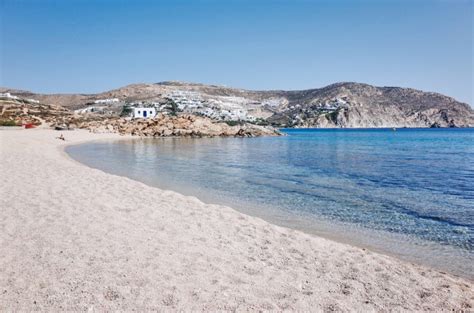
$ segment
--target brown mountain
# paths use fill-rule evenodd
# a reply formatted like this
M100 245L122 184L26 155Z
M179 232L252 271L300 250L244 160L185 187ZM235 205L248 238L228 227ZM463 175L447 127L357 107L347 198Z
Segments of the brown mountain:
M231 120L236 119L262 122L284 127L454 127L474 127L474 110L467 104L437 93L425 92L409 88L389 87L379 87L358 83L337 83L322 88L297 91L253 91L219 86L177 82L163 82L152 84L134 84L98 94L35 94L30 92L0 88L0 92L7 92L25 98L36 99L43 103L59 105L72 109L77 109L93 105L95 101L107 99L117 99L111 106L122 106L126 103L137 103L148 105L154 105L172 97L182 111L210 117L216 119Z

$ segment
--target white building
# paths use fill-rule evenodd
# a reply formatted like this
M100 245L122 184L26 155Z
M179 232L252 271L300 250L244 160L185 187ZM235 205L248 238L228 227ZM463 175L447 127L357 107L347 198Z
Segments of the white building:
M94 103L97 104L107 104L118 103L119 101L119 99L117 98L113 98L109 99L103 99L95 100Z
M35 103L39 104L40 103L39 100L31 99L25 99L26 101L31 103Z
M103 113L105 108L105 107L94 106L90 106L85 108L75 110L74 112L78 114L95 113Z
M4 97L12 99L19 99L19 97L17 96L12 95L9 93L0 93L0 97Z
M146 108L144 107L134 107L133 110L133 117L136 118L151 118L155 117L156 113L156 109L151 107Z

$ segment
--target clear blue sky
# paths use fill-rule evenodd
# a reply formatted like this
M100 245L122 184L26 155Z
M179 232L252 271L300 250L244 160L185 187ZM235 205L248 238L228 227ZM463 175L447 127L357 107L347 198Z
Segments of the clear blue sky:
M219 84L250 89L301 89L321 87L338 81L355 81L384 86L402 86L443 93L473 105L473 0L386 1L304 1L300 0L274 1L178 1L0 0L1 31L0 36L0 85L40 92L98 92L137 82L154 82L173 80Z

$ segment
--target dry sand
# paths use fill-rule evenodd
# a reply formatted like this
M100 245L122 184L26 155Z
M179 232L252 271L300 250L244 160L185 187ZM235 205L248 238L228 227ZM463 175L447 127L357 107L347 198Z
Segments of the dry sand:
M1 149L0 252L0 311L23 310L151 310L155 309L248 310L369 311L431 310L472 309L474 295L472 282L431 269L403 262L391 257L273 225L262 220L242 214L228 207L205 204L195 198L147 186L141 183L86 167L68 158L61 149L64 145L94 139L117 138L116 134L98 135L81 131L65 132L66 142L55 139L59 132L38 130L0 130Z

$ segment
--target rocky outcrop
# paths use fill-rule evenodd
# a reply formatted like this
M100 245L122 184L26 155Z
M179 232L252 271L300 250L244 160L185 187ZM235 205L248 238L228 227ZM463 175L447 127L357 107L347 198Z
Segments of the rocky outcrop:
M16 125L31 124L39 126L43 123L55 123L59 120L67 118L73 115L72 112L60 106L31 102L26 99L20 98L15 99L11 98L0 97L0 124Z
M160 114L152 119L136 119L114 118L107 118L99 120L84 121L76 120L71 120L65 127L75 127L88 129L92 132L115 132L126 135L131 135L145 137L170 137L174 136L181 137L214 137L218 136L231 137L245 137L268 136L276 136L282 133L271 127L267 127L249 124L231 126L226 123L214 121L208 118L185 114L174 116Z
M328 113L325 112L316 114L311 116L301 117L302 113L300 112L282 117L280 115L278 124L287 125L292 127L339 128L372 128L411 127L415 128L440 127L474 127L474 116L467 110L462 113L452 109L430 109L414 112L407 112L395 106L387 106L383 107L371 106L370 109L354 106L342 108Z
M435 93L425 92L408 88L386 87L376 87L364 84L352 83L339 83L323 88L309 91L305 96L295 92L289 96L294 101L299 100L299 105L291 105L270 117L268 121L273 124L294 127L346 128L407 127L474 127L474 111L469 105L457 101L452 98Z

